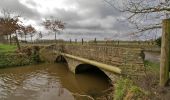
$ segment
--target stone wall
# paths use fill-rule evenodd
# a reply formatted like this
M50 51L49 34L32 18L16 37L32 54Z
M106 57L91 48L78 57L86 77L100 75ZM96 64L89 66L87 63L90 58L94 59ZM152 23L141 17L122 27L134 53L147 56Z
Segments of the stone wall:
M76 56L100 62L110 65L116 66L122 69L123 73L123 74L128 75L136 75L140 74L143 75L144 73L145 68L144 67L143 59L142 54L143 56L141 49L130 48L126 48L102 46L98 46L80 45L63 45L62 48L62 52Z
M110 65L118 67L122 70L122 75L129 76L143 76L144 74L145 69L143 60L144 58L143 51L142 53L141 49L130 48L114 47L108 46L82 45L52 45L47 47L45 47L47 48L41 51L44 51L40 54L45 56L43 57L45 58L50 62L55 62L56 58L60 55L60 51L61 52L75 56L76 56L99 62ZM66 58L66 59L68 62L68 66L70 70L74 73L76 68L78 65L79 64L83 63L84 62L75 61L74 59ZM109 76L113 76L110 72L106 72L105 70L105 73Z

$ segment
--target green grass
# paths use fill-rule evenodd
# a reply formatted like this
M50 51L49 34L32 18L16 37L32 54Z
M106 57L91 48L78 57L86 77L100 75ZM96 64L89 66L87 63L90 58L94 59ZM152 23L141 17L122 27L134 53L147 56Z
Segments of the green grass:
M128 90L132 85L132 81L131 81L127 79L120 78L116 83L115 86L114 99L115 100L123 100L123 96L124 98Z
M135 85L132 80L130 80L125 78L121 78L116 82L115 86L114 97L113 95L114 99L115 100L143 100L142 98L146 97L149 93L145 91L141 88ZM132 99L126 99L130 97Z
M151 62L146 60L147 61L144 61L145 66L147 70L157 72L159 73L160 69L160 63Z
M2 44L0 44L0 53L8 53L13 52L18 48L14 45Z

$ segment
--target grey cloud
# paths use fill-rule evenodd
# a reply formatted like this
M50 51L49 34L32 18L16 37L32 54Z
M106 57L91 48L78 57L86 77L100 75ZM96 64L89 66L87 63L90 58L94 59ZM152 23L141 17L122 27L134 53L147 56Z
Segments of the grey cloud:
M77 38L86 37L87 39L90 38L94 38L96 37L100 39L107 38L111 38L115 39L120 38L126 38L129 36L123 37L123 33L126 33L129 29L128 24L123 22L121 23L116 21L117 18L121 16L121 13L118 12L108 5L102 0L68 0L64 3L71 4L76 4L78 10L71 10L59 9L55 9L51 12L41 14L35 9L33 9L29 8L21 3L20 2L19 0L1 0L0 7L1 8L6 8L14 10L17 10L18 12L22 12L23 14L26 18L30 18L38 23L38 24L41 23L41 18L46 18L52 16L53 16L64 21L66 24L66 29L61 36L63 38L74 38L79 37ZM37 4L32 0L28 0L27 3L31 5L36 7L40 5L38 4ZM120 34L117 33L122 33Z
M58 18L63 20L67 22L72 22L76 21L83 20L82 16L80 16L77 12L73 11L67 11L64 9L55 9L55 13L54 16L56 16Z
M88 18L89 16L94 17L104 18L108 16L115 16L115 17L120 15L120 13L112 8L112 7L108 5L102 0L91 0L90 2L87 0L77 0L79 4L79 6L78 6L81 10L85 10L88 11L87 14Z
M87 0L68 0L67 4L68 3L77 3L78 6L77 6L79 10L73 11L69 11L71 10L66 11L65 9L55 9L55 12L51 14L46 14L45 17L52 16L54 16L62 20L67 23L66 26L67 28L72 29L81 29L98 30L105 30L110 29L114 27L113 24L116 17L120 16L120 13L116 12L118 11L113 10L113 8L108 5L107 5L101 0L91 0L90 2ZM107 18L110 17L109 19Z
M40 15L39 14L36 10L31 9L20 3L19 0L1 0L0 7L2 9L7 9L15 12L19 14L21 14L21 16L23 16L27 18L36 19L38 19Z
M38 4L37 4L33 1L30 0L25 2L33 6L38 6Z
M81 10L76 13L81 17L81 20L79 20L80 18L76 20L72 21L71 19L69 25L68 23L68 28L81 29L98 30L103 30L112 29L116 30L113 25L119 26L120 25L115 25L119 23L114 24L115 19L120 16L120 13L117 11L113 10L113 8L108 5L107 5L101 0L91 0L90 2L87 0L77 0L78 5L79 3L78 8ZM83 16L82 14L83 11ZM84 22L87 21L89 22ZM111 18L108 18L109 17ZM89 20L91 21L88 21ZM111 25L108 25L109 24Z

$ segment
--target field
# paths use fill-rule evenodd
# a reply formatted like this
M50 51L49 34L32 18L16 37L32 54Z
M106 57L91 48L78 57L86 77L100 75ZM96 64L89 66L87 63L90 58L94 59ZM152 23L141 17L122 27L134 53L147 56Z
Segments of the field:
M18 48L14 45L10 45L4 44L0 44L0 53L8 53L13 52Z

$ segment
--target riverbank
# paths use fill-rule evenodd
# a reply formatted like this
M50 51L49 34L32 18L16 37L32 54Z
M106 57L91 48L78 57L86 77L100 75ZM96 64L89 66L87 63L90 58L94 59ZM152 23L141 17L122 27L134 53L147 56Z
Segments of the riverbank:
M35 46L36 47L22 47L20 51L18 51L16 46L12 45L2 44L0 44L0 68L3 68L15 66L21 66L26 65L35 64L40 62L39 55L39 48Z
M147 100L168 100L170 96L170 84L166 87L160 87L159 84L159 79L160 63L158 62L154 62L146 60L145 62L144 60L145 66L145 77L141 78L140 80L136 80L136 82L133 81L128 78L124 77L121 78L117 80L115 84L114 82L114 95L113 93L114 100Z

